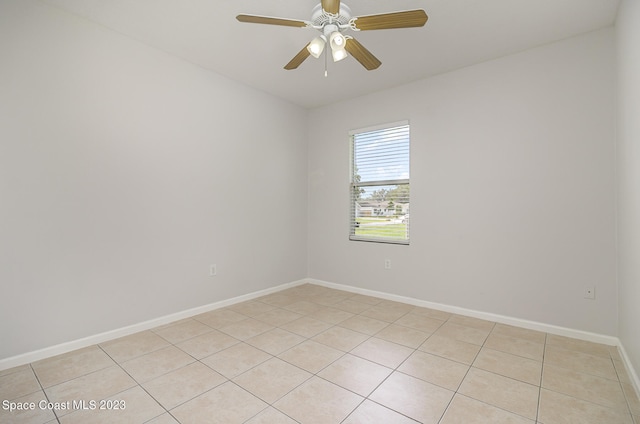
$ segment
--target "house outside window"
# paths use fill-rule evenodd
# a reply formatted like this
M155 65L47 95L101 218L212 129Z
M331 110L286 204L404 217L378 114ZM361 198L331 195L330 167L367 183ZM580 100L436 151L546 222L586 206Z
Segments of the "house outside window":
M410 176L410 134L408 120L397 123L351 131L350 136L351 157L350 208L350 240L402 244L409 244L410 212L409 180Z

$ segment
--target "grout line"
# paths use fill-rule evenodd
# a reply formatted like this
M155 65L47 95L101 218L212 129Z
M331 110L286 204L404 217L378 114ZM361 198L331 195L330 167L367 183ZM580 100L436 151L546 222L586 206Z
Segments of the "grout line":
M40 380L32 365L32 363L29 363L28 365L36 379L45 398L47 402L51 402L49 396L45 390ZM55 410L52 410L56 423L60 423L60 418L56 412ZM52 421L48 421L48 423L50 422Z
M485 344L489 337L489 336L495 327L495 322L491 329L483 341L482 345L480 345L480 348L474 357L470 364L469 364L464 376L461 378L460 382L454 391L454 393L443 413L438 421L440 423L444 418L447 412L450 408L453 401L457 395L464 396L459 390L470 371L481 350L483 349ZM448 322L452 315L444 322ZM490 405L495 407L495 405ZM441 326L445 324L443 323ZM474 399L478 401L480 400Z
M112 395L115 396L128 390L130 390L136 387L139 387L145 392L166 412L168 412L164 406L154 397L131 375L119 362L115 361L115 359L111 357L108 352L102 348L102 346L97 345L113 362L126 374L135 382L136 386L129 388Z
M545 360L547 341L548 334L545 333L542 356L542 361L541 365L540 378L538 388L538 399L536 411L536 422L538 421L540 413L541 398L543 379L544 370L545 366Z
M368 397L363 397L362 401L351 411L347 415L345 418L340 421L340 423L344 423L345 421L349 419L349 417L353 415L358 409L359 408L368 400Z

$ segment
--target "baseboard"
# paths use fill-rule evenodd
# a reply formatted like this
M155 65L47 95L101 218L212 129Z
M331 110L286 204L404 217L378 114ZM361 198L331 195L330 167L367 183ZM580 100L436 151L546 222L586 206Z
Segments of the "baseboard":
M632 385L636 392L636 393L640 399L640 379L630 360L630 358L621 342L618 347L622 361L625 366L628 375Z
M621 341L616 337L604 335L558 326L491 313L437 303L393 294L365 289L313 279L308 279L310 283L346 291L354 293L373 296L409 304L467 316L515 326L578 339L613 346L619 346Z
M636 392L640 395L640 380L620 340L616 337L589 332L527 320L496 314L463 308L387 293L314 279L307 279L309 283L359 294L377 297L409 304L462 315L543 332L618 347L627 372Z
M179 320L263 296L309 282L305 279L279 285L274 287L201 306L160 317L139 323L56 345L38 350L3 359L0 359L0 371L33 362L79 349L157 327Z

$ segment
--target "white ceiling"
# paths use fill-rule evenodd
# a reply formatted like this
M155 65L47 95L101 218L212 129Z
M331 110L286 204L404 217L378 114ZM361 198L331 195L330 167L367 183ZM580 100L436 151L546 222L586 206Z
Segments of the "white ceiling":
M297 70L287 71L282 67L318 33L312 29L240 23L234 17L241 13L309 20L312 9L320 0L42 0L195 64L305 107L311 108L362 95L509 54L611 25L613 25L620 0L344 0L355 16L423 8L430 18L424 28L350 32L383 63L379 70L367 71L353 58L328 64L329 76L324 78L324 56L319 59L309 57Z

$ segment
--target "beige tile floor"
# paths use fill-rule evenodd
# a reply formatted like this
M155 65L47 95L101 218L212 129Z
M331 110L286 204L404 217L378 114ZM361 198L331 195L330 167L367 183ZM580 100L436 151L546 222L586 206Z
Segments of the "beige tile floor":
M10 412L0 407L0 423L189 423L308 424L419 423L562 424L640 424L640 404L616 348L307 284L122 338L0 372L0 401L36 404L35 409Z

